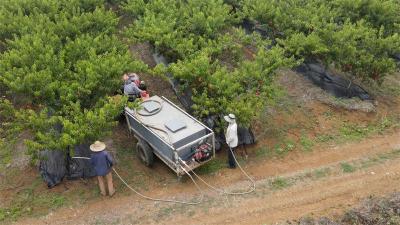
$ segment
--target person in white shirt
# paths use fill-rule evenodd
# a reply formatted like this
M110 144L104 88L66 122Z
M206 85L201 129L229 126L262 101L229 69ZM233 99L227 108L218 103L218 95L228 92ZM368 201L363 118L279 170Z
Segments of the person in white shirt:
M233 155L234 151L238 144L237 126L236 122L236 118L234 114L229 114L228 116L224 116L225 122L226 120L229 124L228 127L226 131L225 138L226 136L226 142L229 148L228 153L228 162L229 168L236 168L236 162Z

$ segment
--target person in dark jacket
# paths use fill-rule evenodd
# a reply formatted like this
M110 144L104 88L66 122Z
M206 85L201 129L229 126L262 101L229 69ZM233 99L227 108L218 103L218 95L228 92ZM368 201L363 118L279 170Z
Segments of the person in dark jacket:
M106 179L107 183L109 196L113 196L115 192L115 190L113 184L111 169L113 165L113 160L110 154L106 151L106 147L105 143L98 141L97 140L94 144L90 145L90 150L94 153L92 153L90 161L95 170L98 180L100 191L103 196L105 196L106 192L104 183L104 179Z
M140 98L143 93L144 95L146 91L142 89L141 90L140 83L141 83L139 77L136 73L131 73L129 74L124 74L122 78L124 82L124 84L122 90L124 94L124 95L128 96L128 101L132 102L135 101L136 98Z

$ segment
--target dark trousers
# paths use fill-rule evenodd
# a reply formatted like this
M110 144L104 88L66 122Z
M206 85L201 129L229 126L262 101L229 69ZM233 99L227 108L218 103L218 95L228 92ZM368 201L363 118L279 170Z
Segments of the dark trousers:
M229 147L228 151L227 149L228 153L228 164L230 168L235 168L236 166L236 162L234 158L233 154L236 148L233 148Z

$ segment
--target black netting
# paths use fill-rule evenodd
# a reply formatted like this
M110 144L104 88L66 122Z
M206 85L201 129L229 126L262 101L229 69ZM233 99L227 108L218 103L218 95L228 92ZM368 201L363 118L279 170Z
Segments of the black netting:
M65 176L67 172L67 167L66 156L64 151L55 150L53 151L47 150L40 152L40 159L41 157L39 168L40 173L43 179L47 184L48 187L51 188L55 186L61 182Z
M53 151L47 150L40 152L40 160L39 171L43 179L47 184L49 188L51 188L62 182L63 178L65 177L69 179L87 178L91 177L96 176L95 170L90 163L89 159L91 155L91 152L88 144L82 144L74 147L70 152L66 151L54 150ZM84 157L82 158L73 158L75 157Z
M347 98L358 97L362 100L371 100L372 98L363 88L342 76L332 74L332 73L326 70L324 66L318 63L304 63L296 68L296 71L302 74L310 80L317 86L328 92L336 97L343 98Z
M238 127L237 134L238 132L238 145L247 145L254 144L256 142L255 137L251 129L251 128Z
M68 157L68 173L67 178L69 179L88 178L96 176L96 175L95 171L93 167L90 163L90 160L84 158L90 158L91 154L91 151L89 147L89 144L82 144L80 145L76 145L70 153ZM73 158L75 157L85 157L83 158Z
M396 61L400 61L400 53L396 53L398 54L394 54L394 58Z

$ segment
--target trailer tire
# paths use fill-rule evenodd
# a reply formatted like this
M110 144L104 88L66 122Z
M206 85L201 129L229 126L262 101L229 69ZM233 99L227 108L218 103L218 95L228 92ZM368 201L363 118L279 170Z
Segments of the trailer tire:
M138 156L139 160L143 162L146 166L150 167L153 165L154 157L152 149L147 143L143 141L139 141L136 146L137 158Z

